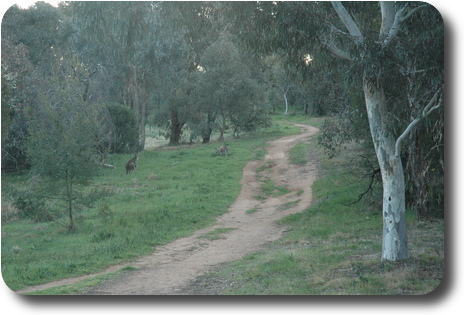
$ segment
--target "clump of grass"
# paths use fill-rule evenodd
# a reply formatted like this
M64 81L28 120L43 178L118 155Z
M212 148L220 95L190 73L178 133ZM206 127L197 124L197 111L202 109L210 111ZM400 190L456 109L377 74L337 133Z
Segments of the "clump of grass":
M309 155L308 144L306 143L298 143L292 149L291 148L289 154L290 152L289 159L290 163L298 165L303 165L307 163L309 159Z
M9 200L3 200L3 196L2 195L1 208L1 221L4 222L11 222L17 220L19 217L19 212L18 208L14 206L13 201Z
M275 161L267 161L266 163L258 168L257 168L256 172L258 173L262 172L266 170L273 169L271 168L275 166Z
M118 271L97 276L88 278L72 284L55 287L43 290L36 291L29 293L25 293L25 295L78 295L84 293L88 291L89 287L93 287L97 286L103 282L106 281L117 278L121 272L136 270L136 268L129 266Z
M205 234L200 236L200 238L205 238L211 240L216 240L220 239L225 238L224 234L231 232L237 229L238 228L218 228Z
M277 197L290 193L291 191L286 188L287 187L277 185L268 178L258 180L262 183L259 195L253 196L258 200L263 201L267 199L269 197Z
M281 211L289 209L295 207L301 200L299 199L294 201L288 202L278 207L278 210L282 210Z
M254 208L247 210L246 211L247 214L252 214L258 211L258 208L254 207L256 208Z

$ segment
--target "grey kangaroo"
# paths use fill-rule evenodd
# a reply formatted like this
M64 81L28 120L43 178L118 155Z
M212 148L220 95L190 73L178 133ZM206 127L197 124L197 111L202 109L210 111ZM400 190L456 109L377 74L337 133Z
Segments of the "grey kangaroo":
M138 155L138 153L136 153L134 158L128 161L125 167L126 169L126 174L128 174L132 171L134 170L137 165Z
M223 155L225 152L226 157L228 154L228 146L226 145L224 145L216 149L216 153L219 154Z

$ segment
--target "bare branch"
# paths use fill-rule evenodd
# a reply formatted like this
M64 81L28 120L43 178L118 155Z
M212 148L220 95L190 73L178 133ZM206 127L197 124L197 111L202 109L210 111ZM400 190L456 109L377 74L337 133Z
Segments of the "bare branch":
M365 159L371 167L372 171L362 176L361 179L363 179L369 176L370 178L370 183L367 189L362 193L358 195L358 199L355 201L348 204L343 203L343 205L348 206L355 204L358 202L366 195L367 195L370 191L372 195L372 192L375 187L375 180L377 176L380 176L381 172L380 168L375 168L374 166L366 156L361 155L361 157Z
M331 30L330 37L330 39L328 40L323 41L324 44L334 55L338 57L349 61L353 61L353 60L349 53L337 47L335 43L332 40L332 34L341 34L345 36L351 35L347 33L342 31L334 26L333 24L329 23L328 23Z
M420 115L411 122L405 130L398 138L395 145L395 156L399 157L401 153L401 146L402 142L405 138L411 131L420 121L421 120L426 117L432 112L436 109L438 109L442 104L442 90L441 88L437 90L432 98L429 102L425 107ZM437 103L437 100L438 96L440 96L440 98Z
M429 4L425 4L420 6L419 6L413 9L406 15L402 18L402 22L403 22L409 18L411 16L417 11L426 7L430 5Z
M404 21L405 21L409 18L415 13L421 9L425 8L425 7L429 6L429 4L425 4L417 7L413 9L406 14L405 13L408 6L408 4L406 4L406 5L395 13L395 15L394 20L390 29L388 30L383 30L383 35L387 35L385 39L384 44L385 46L388 45L391 40L396 37ZM384 14L384 11L382 11L382 14ZM382 19L384 18L383 16Z
M328 22L328 24L331 30L331 33L336 33L341 34L347 36L350 34L348 33L343 31L333 25L332 23Z
M96 162L96 164L101 166L104 167L113 169L116 168L112 165L99 162Z

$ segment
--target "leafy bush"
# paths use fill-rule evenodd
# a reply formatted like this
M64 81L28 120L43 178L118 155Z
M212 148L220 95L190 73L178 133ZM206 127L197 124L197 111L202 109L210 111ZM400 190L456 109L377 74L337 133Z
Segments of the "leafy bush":
M127 153L131 152L138 151L139 136L138 131L137 120L134 112L127 107L121 104L109 104L107 108L111 117L114 127L114 132L112 150L115 153Z
M12 189L10 193L11 200L12 206L18 210L17 214L19 218L28 218L35 222L48 222L52 220L52 216L47 210L45 202L40 196L28 189Z

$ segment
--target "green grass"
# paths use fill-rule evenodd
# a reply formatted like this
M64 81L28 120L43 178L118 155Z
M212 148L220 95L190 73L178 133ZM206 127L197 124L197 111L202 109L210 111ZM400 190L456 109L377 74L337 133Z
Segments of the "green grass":
M276 185L273 181L272 181L268 178L258 180L262 183L261 184L260 191L258 195L254 196L254 198L261 201L265 201L268 197L278 197L289 193L292 192L285 187Z
M48 289L35 291L30 293L26 293L25 295L77 295L82 294L87 292L89 287L94 287L102 283L102 282L117 278L121 275L122 272L129 272L136 269L132 267L127 267L115 272L109 273L89 278L72 284L53 287Z
M218 228L214 230L209 232L204 235L200 236L200 238L205 238L209 240L216 240L221 239L226 237L222 234L225 234L231 232L237 229L238 228Z
M101 173L85 191L99 190L105 192L107 198L98 202L93 209L82 209L75 212L76 230L70 231L55 222L33 222L29 219L18 219L17 210L12 208L8 192L10 187L26 188L27 173L2 175L2 275L5 282L11 289L15 290L60 279L98 272L111 265L150 253L158 246L213 224L216 217L226 212L239 193L242 170L246 163L251 160L264 158L266 144L268 140L300 132L299 128L293 127L276 116L271 128L265 129L252 135L242 135L240 139L228 139L229 156L215 155L215 144L159 148L141 152L136 170L128 176L123 167L133 154L112 155L108 163L114 165L115 169L102 169ZM47 201L47 209L54 213L64 213L66 209L57 208L57 203ZM66 219L64 215L56 221L66 224Z
M410 259L398 262L381 262L382 219L381 210L362 202L346 206L357 199L357 195L365 189L367 183L354 176L352 170L352 158L359 150L355 144L351 144L338 157L331 159L325 158L321 148L312 142L309 147L313 156L318 157L321 176L313 185L313 204L306 211L286 217L278 223L288 226L286 235L278 241L271 244L267 250L249 255L243 259L226 265L219 271L205 275L202 279L198 279L196 283L233 283L215 294L262 295L369 295L426 294L438 287L443 276L444 266L444 225L442 219L431 222L416 222L413 211L407 211L408 233Z
M278 210L282 210L280 211L286 210L290 208L294 207L302 200L298 199L297 200L289 202L286 203L278 207Z
M246 211L247 214L252 214L258 211L258 208L254 207L256 208L254 208L247 210Z
M298 144L297 144L290 150L290 154L289 159L290 163L298 165L303 165L307 163L309 159L309 153L308 144L303 142Z

